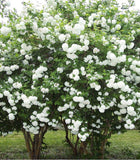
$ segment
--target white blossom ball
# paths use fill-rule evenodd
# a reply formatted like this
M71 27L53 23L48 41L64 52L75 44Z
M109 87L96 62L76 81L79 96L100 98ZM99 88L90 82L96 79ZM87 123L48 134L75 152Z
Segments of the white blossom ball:
M66 36L64 34L60 34L59 37L58 37L61 42L63 42L65 40Z
M11 113L8 115L9 119L10 120L14 120L15 118L14 114L12 113Z

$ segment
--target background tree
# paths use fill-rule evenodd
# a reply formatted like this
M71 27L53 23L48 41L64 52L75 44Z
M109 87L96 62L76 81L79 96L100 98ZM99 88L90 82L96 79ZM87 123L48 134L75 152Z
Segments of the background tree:
M49 128L56 127L57 123L62 123L66 132L66 139L76 155L81 154L86 154L89 148L93 158L103 158L106 144L112 133L122 132L128 129L133 129L135 121L139 119L139 113L140 95L139 90L140 76L139 43L136 43L140 33L139 24L139 17L135 11L129 11L129 9L122 11L115 0L109 2L99 0L86 2L85 0L79 1L75 0L63 1L47 0L46 5L39 9L34 8L32 4L28 3L24 3L25 7L21 15L12 12L8 15L9 19L8 24L1 24L0 35L1 40L0 44L1 48L0 61L0 89L1 111L2 115L0 125L4 126L1 131L5 128L9 129L9 123L12 129L22 130L24 135L27 148L30 158L35 159L39 158L44 135ZM76 137L76 142L69 137L70 133Z

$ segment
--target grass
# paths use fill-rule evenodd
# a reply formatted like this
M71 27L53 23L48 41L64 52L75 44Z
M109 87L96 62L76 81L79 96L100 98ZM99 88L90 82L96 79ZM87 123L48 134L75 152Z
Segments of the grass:
M126 133L118 135L119 134L112 135L111 139L109 141L111 142L111 146L107 149L110 153L106 154L106 158L111 159L140 159L140 134L138 130L133 130L131 131L127 131ZM65 135L64 131L60 130L58 131L48 131L46 135L45 136L45 143L47 143L47 149L42 152L42 158L45 159L70 159L74 158L74 157L68 145L66 145L65 140ZM0 159L26 159L28 158L28 154L26 150L24 139L22 133L15 133L14 131L14 133L5 137L1 137L0 140Z

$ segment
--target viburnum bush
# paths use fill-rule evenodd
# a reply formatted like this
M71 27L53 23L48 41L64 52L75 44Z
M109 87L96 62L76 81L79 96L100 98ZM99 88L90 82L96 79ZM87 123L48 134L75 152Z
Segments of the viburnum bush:
M112 133L119 133L129 129L135 129L135 123L140 119L140 94L139 90L140 84L140 45L139 41L140 35L140 17L137 11L129 10L129 6L125 9L121 9L116 0L88 0L47 0L46 4L40 8L36 8L30 3L24 3L24 9L20 15L14 12L9 12L7 24L0 23L0 105L1 106L0 113L0 129L1 133L16 130L23 130L27 148L31 159L39 158L43 137L49 128L54 128L59 124L63 124L66 134L66 139L73 150L74 154L92 154L93 158L103 158L108 139ZM75 141L72 141L69 134L75 135Z

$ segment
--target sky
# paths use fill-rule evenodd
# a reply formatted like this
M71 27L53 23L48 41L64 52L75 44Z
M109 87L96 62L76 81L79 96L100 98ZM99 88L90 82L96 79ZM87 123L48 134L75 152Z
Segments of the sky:
M22 10L22 5L21 4L22 0L9 0L12 8L16 8L19 12ZM140 10L140 0L135 0L135 5L136 3L135 8ZM30 1L35 3L37 5L42 2L44 2L44 0L30 0ZM119 3L124 3L128 0L118 0Z

